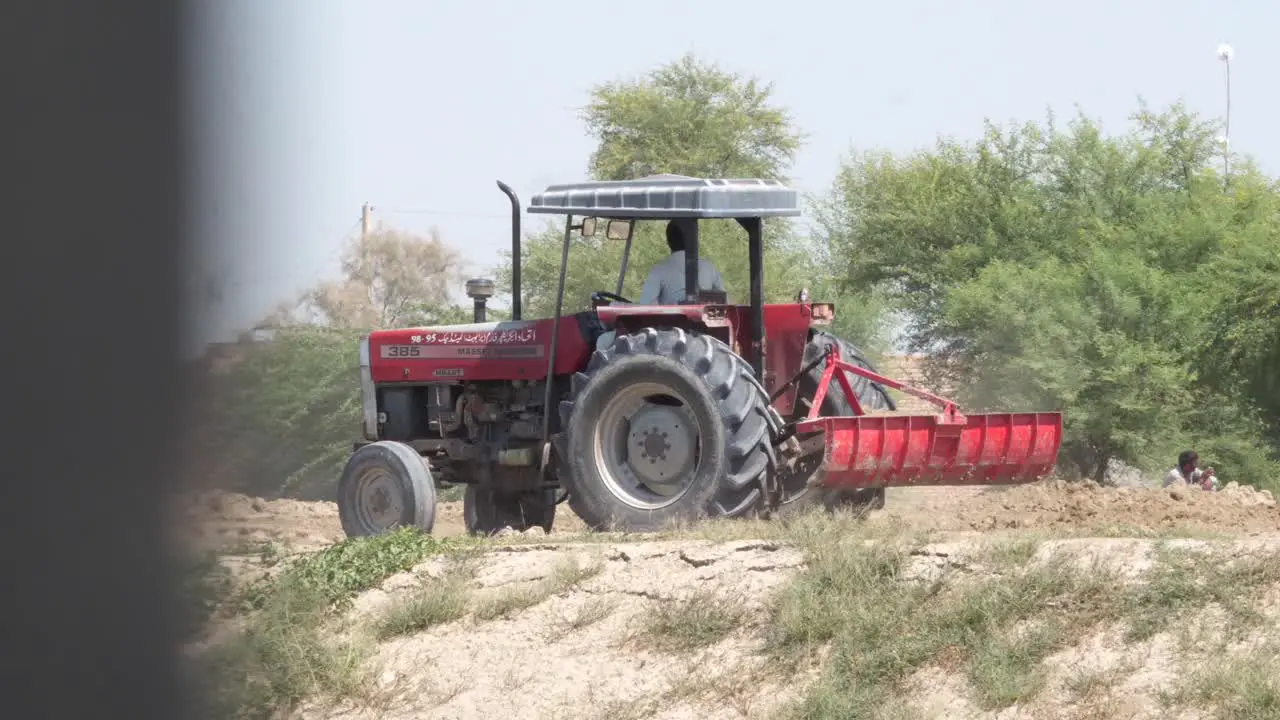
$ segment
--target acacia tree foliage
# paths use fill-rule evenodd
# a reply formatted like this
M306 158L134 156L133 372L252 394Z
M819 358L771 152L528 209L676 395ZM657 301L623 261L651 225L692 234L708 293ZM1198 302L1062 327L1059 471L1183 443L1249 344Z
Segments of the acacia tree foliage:
M1214 362L1207 363L1206 376L1215 386L1253 398L1261 408L1272 443L1280 447L1280 233L1266 231L1266 223L1259 222L1253 227L1254 233L1232 243L1232 252L1226 253L1209 267L1213 284L1223 292L1211 315L1211 331L1203 353ZM1280 187L1256 184L1251 187L1236 187L1236 194L1248 213L1276 218L1280 213Z
M1214 168L1216 127L1178 104L1158 114L1143 107L1128 134L1109 137L1085 117L1060 128L1054 121L1005 129L990 126L976 143L941 141L933 150L902 157L876 152L850 158L834 183L823 222L844 284L876 288L911 319L906 336L911 349L932 354L932 376L953 387L970 406L1017 410L1065 410L1064 466L1101 481L1112 459L1151 469L1170 467L1180 448L1193 447L1231 479L1264 482L1276 469L1268 458L1259 408L1276 413L1277 305L1280 293L1275 277L1280 211L1274 184L1249 165L1236 163L1228 193Z
M772 87L752 78L744 78L687 55L640 78L604 84L593 89L584 116L588 132L600 142L588 163L591 177L601 180L623 180L665 173L706 177L755 177L781 180L801 143L801 135L794 129L787 113L772 102Z
M754 78L743 77L687 55L638 78L603 84L593 89L583 116L587 130L598 142L588 164L589 176L597 180L625 180L666 173L702 177L785 179L802 139L785 110L773 103L772 87ZM768 220L765 224L765 301L787 301L806 286L817 296L827 288L821 247L796 234L787 220ZM602 231L597 237L572 239L565 285L564 313L588 309L591 290L616 291L624 243L605 239ZM522 296L528 317L547 316L554 313L564 230L563 221L555 221L529 236L522 251ZM734 220L701 221L700 254L712 260L721 272L731 302L746 302L749 283L746 234ZM664 222L645 221L638 223L622 291L624 298L637 299L649 269L669 253L664 237ZM837 329L851 340L876 346L878 338L867 337L873 327L865 299L850 295L851 302L837 306ZM511 257L506 253L498 273L505 292L511 289Z

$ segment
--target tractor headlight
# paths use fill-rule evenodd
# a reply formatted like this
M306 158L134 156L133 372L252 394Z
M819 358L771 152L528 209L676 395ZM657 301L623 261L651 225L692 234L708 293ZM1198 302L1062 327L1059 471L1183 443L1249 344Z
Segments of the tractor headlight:
M371 441L378 441L378 427L379 423L376 392L372 377L370 343L368 336L363 336L359 344L360 374L360 385L362 405L362 432L364 439Z

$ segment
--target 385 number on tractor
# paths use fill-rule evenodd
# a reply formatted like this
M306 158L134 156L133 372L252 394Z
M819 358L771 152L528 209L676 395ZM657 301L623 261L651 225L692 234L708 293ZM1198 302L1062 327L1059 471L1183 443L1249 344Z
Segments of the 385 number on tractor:
M816 503L883 508L886 486L1018 484L1033 481L1052 470L1061 443L1062 415L1055 412L962 413L953 402L878 374L856 347L823 331L834 318L835 306L801 297L793 303L764 303L764 218L800 215L797 192L773 180L711 179L661 175L637 180L554 185L532 198L528 213L566 215L555 313L549 318L522 317L520 203L511 187L499 182L512 208L512 320L486 322L486 300L495 293L492 280L471 280L466 287L475 304L474 324L376 330L360 341L363 433L339 480L338 497L343 528L349 536L373 535L404 525L433 530L437 488L465 484L464 513L467 530L484 535L502 529L552 528L557 506L564 502L592 529L654 530L674 521L770 514ZM676 305L638 305L621 296L637 222L676 221L686 242L684 299ZM750 271L746 303L731 302L725 293L698 291L699 220L733 218L744 231ZM570 244L579 236L594 236L602 223L607 238L625 243L615 291L592 292L590 311L563 314ZM913 415L897 412L886 385L935 403L937 413Z

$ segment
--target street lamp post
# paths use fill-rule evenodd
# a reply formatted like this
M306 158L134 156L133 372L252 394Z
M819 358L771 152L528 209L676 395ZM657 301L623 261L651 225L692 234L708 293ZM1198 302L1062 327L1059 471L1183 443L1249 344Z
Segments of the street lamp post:
M1217 57L1223 62L1225 70L1225 83L1226 99L1224 125L1224 134L1220 140L1223 156L1224 175L1223 180L1225 190L1229 182L1230 162L1230 117L1231 105L1230 64L1235 52L1231 45L1222 43L1217 47Z

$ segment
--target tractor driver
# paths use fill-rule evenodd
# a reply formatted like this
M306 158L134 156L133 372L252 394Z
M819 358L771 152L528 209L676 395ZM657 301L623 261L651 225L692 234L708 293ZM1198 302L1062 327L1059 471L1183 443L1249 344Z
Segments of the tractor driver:
M668 305L677 304L683 299L685 290L685 239L682 229L673 221L669 221L666 227L666 239L671 252L669 256L655 264L648 275L637 304L642 305ZM704 257L698 257L698 290L703 291L725 291L719 271L712 262Z
M683 230L673 221L669 221L666 227L666 239L671 252L669 256L655 264L648 276L636 305L676 305L684 298L685 284L685 241ZM724 286L719 271L710 260L699 256L698 285L700 291L710 290L724 292ZM616 335L615 331L610 330L603 333L596 341L597 350L611 347Z

